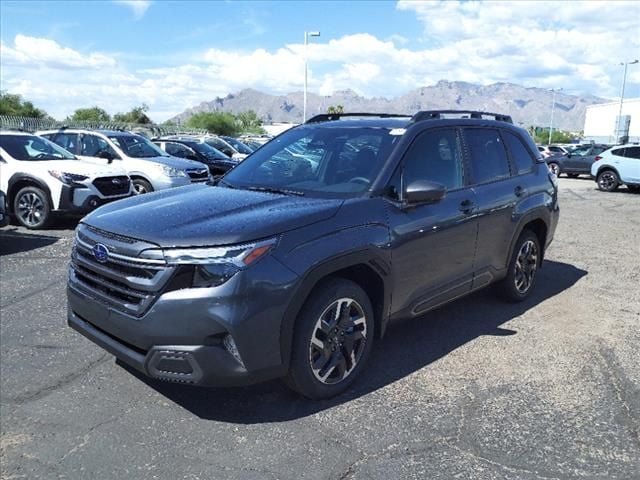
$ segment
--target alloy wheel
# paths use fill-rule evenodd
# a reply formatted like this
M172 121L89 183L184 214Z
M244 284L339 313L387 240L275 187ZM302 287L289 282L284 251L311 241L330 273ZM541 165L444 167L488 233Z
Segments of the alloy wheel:
M340 382L350 375L358 364L363 354L367 340L367 324L364 310L358 302L350 298L342 298L335 301L325 309L318 319L313 329L309 349L309 359L314 376L319 381L325 384L335 384Z
M134 182L133 185L134 192L136 195L148 193L148 191L143 184L136 182Z
M559 176L560 172L560 169L558 164L554 163L550 163L548 166L549 169L554 175Z
M45 210L45 206L43 201L40 196L33 192L27 192L19 197L18 202L17 214L23 223L31 227L39 225L42 221Z
M528 240L523 243L516 258L515 267L515 289L521 294L525 293L531 288L537 270L538 262L538 248L536 244L533 240Z
M610 171L606 171L601 174L598 178L598 185L601 190L610 191L614 189L617 184L617 180L615 174Z

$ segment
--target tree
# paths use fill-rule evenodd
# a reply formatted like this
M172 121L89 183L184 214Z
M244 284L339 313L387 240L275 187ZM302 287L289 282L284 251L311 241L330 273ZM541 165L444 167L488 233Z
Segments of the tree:
M141 106L135 107L130 111L125 113L118 113L114 115L114 121L120 122L142 124L148 124L152 123L151 119L145 114L149 111L149 106L143 103Z
M241 132L246 133L267 133L262 127L262 122L255 111L250 110L243 112L239 113L236 117L239 128Z
M574 139L574 135L570 133L559 130L554 129L551 136L551 143L571 143ZM549 143L549 128L544 129L536 130L534 141L539 144L545 145Z
M344 113L344 106L339 104L335 106L332 105L328 107L327 112L329 114L340 114Z
M201 112L192 115L186 123L188 127L193 128L202 129L222 135L236 136L240 130L236 117L232 114L227 112Z
M87 108L80 108L75 110L73 114L69 117L67 119L71 121L81 121L102 122L106 122L110 121L110 115L103 109L97 106Z
M0 91L0 115L8 115L41 118L48 117L48 115L45 111L35 107L31 102L22 100L21 96L16 94L10 94L5 91Z

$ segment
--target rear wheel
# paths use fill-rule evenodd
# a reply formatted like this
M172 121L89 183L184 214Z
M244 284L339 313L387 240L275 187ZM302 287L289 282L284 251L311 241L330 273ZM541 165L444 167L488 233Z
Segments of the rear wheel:
M549 170L555 175L559 177L560 173L560 168L558 163L552 162L548 164L548 166Z
M141 194L153 192L154 190L150 183L143 179L139 178L134 178L132 181L134 192L136 194Z
M518 302L525 300L531 293L535 284L538 269L541 264L542 252L539 239L535 233L530 230L525 230L520 236L516 244L509 264L507 277L500 284L502 296L509 301Z
M51 206L47 194L40 188L28 186L21 189L14 198L14 213L19 223L29 229L37 229L44 228L49 222L51 215Z
M369 355L373 344L374 330L373 310L368 295L356 284L348 280L337 278L330 278L320 284L307 301L300 313L295 328L290 369L286 381L291 388L304 396L314 399L328 398L343 392L353 383L363 367Z
M618 187L620 183L618 176L615 171L611 170L602 170L598 175L596 180L599 189L603 191L610 192L615 191Z

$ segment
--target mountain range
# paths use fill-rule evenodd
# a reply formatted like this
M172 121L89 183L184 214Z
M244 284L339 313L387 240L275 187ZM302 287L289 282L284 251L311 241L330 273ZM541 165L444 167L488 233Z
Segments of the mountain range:
M342 105L345 112L412 113L421 110L446 109L463 109L502 113L511 115L515 123L525 127L534 126L548 127L550 122L553 92L545 88L527 87L509 83L497 83L489 85L480 85L464 82L440 80L436 85L418 88L395 98L376 97L370 98L361 96L352 90L338 91L326 96L309 93L307 103L308 117L318 113L326 113L329 106ZM253 109L264 123L288 122L301 123L303 114L303 92L295 92L283 95L274 95L251 89L244 89L239 92L199 104L172 118L172 122L185 123L194 113L225 111L237 113ZM581 131L584 127L586 106L609 101L592 95L571 95L556 91L553 127L569 131Z

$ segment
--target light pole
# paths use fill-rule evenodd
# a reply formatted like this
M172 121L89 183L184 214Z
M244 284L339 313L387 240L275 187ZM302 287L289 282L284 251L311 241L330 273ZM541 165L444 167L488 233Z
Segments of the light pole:
M614 133L617 142L620 132L620 125L622 114L623 103L625 87L627 71L627 66L639 63L638 59L630 62L622 62L618 64L624 66L624 70L621 90L619 106L619 114L616 123L616 130Z
M305 32L304 33L304 79L303 102L303 124L306 120L307 114L307 88L308 78L307 57L307 53L308 37L319 37L321 32L317 31Z
M551 117L550 121L549 138L548 143L550 146L552 137L553 120L554 114L555 100L555 96L557 91L562 91L562 88L558 89L552 89L553 94L552 101Z

